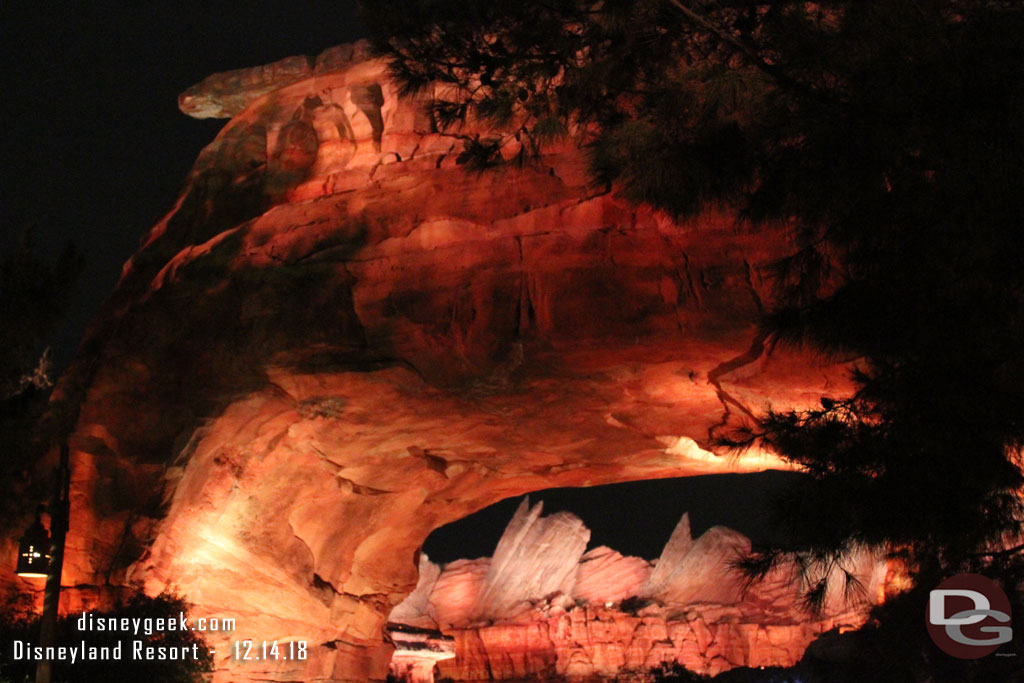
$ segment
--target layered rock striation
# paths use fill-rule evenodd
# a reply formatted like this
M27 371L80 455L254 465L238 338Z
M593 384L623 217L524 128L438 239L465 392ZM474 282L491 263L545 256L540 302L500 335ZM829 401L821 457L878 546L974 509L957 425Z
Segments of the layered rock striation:
M709 452L709 437L719 427L766 406L803 406L845 390L843 367L817 365L800 355L766 354L754 328L759 310L770 301L770 263L791 250L783 227L751 229L723 208L682 223L621 200L612 188L593 188L586 179L585 156L571 138L521 165L512 161L482 175L458 163L466 139L499 134L474 123L440 133L420 100L400 98L381 61L350 45L307 59L214 76L182 95L186 114L232 117L199 157L175 206L144 238L54 396L72 406L72 512L65 572L69 601L93 601L129 582L178 591L194 603L197 616L235 618L235 634L213 634L218 681L371 680L385 677L393 646L383 635L388 614L417 585L417 551L430 531L498 500L538 489L785 466L768 453L725 459ZM230 639L307 641L310 655L305 661L234 662L226 656ZM441 574L431 594L456 593L505 575L500 563L445 568L469 577L453 583ZM629 558L595 555L583 564L613 575L639 576L645 569ZM453 598L451 620L481 617L475 606ZM581 590L601 592L601 581L581 581ZM553 566L544 586L563 576Z
M871 553L860 552L826 577L802 577L792 563L777 566L761 581L749 583L733 564L751 550L749 538L719 525L692 539L687 514L680 521L657 561L622 556L603 546L583 554L579 541L590 535L579 519L565 512L544 519L541 503L531 508L525 500L513 517L494 552L502 570L495 572L495 559L462 560L440 567L421 557L421 579L415 591L391 613L391 622L435 628L454 639L454 657L436 663L439 674L457 680L519 680L528 678L646 680L650 669L675 661L698 673L713 675L734 667L793 666L816 636L834 629L852 629L862 626L884 585L887 563ZM819 612L810 612L802 600L808 582L826 578L828 590ZM391 665L396 676L404 676L401 664Z

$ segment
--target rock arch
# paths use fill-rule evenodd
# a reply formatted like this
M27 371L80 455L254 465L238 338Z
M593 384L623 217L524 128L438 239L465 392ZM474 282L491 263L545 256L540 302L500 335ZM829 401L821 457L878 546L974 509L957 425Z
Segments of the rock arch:
M803 405L843 388L843 368L811 365L807 358L751 353L757 309L771 291L767 265L789 249L783 228L745 229L724 209L682 224L587 186L582 153L569 141L527 166L508 165L482 176L455 163L462 138L433 132L419 103L399 100L382 67L358 45L332 49L319 58L221 74L189 90L181 99L183 111L232 117L218 137L201 155L177 206L151 230L94 326L58 394L82 405L71 439L75 472L66 580L86 596L136 580L151 590L172 587L196 604L196 616L234 616L238 630L215 636L220 680L367 680L384 678L391 653L382 631L388 613L416 584L417 550L432 529L506 497L538 489L781 466L770 453L723 459L705 450L711 431L736 415L738 407ZM228 642L246 638L307 640L309 660L237 664L225 657ZM276 148L268 139L304 111L305 141L338 149L301 148L302 172L266 180ZM377 119L355 120L379 100ZM330 122L339 135L315 135ZM351 133L353 149L337 152Z

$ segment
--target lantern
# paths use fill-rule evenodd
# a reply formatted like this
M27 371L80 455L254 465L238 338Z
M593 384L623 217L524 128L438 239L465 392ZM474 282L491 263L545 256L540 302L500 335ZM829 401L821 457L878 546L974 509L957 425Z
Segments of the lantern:
M50 566L50 549L51 543L49 535L41 520L41 513L37 510L34 523L26 529L25 533L20 540L16 573L20 576L27 577L43 578L47 577Z

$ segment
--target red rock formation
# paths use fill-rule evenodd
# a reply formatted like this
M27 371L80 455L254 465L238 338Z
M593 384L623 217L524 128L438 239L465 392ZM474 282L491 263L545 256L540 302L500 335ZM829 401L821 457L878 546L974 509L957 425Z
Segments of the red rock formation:
M295 61L213 77L182 96L186 112L233 117L199 157L173 210L150 231L87 337L80 356L56 392L81 408L70 440L74 471L66 582L96 592L136 580L152 591L174 587L196 604L195 615L235 617L239 628L229 638L306 640L311 659L241 664L226 659L228 635L216 636L218 680L364 680L384 678L392 650L382 636L387 613L416 585L416 551L431 530L506 497L553 486L585 486L626 480L763 469L781 464L766 453L726 460L702 450L712 428L745 409L808 404L843 389L841 368L809 367L806 358L750 354L756 314L771 285L766 265L789 249L782 229L749 229L724 210L681 224L586 184L583 156L570 140L522 167L511 164L482 175L457 164L465 135L490 132L471 127L453 134L436 134L420 102L399 99L380 61L359 61L360 48L330 50L311 64Z
M675 661L696 672L713 675L734 667L791 666L800 660L808 645L820 634L835 628L857 628L863 624L886 577L886 562L864 552L847 564L861 590L848 592L845 577L837 570L828 579L828 594L820 612L813 615L802 606L803 584L792 566L780 567L750 587L729 563L751 547L748 538L724 527L713 527L694 540L690 536L688 516L684 515L652 570L646 559L626 557L602 547L581 556L574 544L581 537L580 524L566 523L567 512L551 518L540 517L540 504L531 510L524 502L511 520L496 549L504 570L495 572L494 563L457 561L441 569L421 559L421 579L414 593L391 613L391 621L438 628L454 639L454 657L436 663L441 674L457 680L509 680L542 676L592 680L596 677L645 680L650 668ZM458 605L476 604L476 609L448 610L439 621L437 608L453 601ZM568 580L552 576L551 568L577 563ZM510 587L517 599L494 600L497 586ZM395 674L411 679L400 667L392 667ZM414 675L424 677L422 666ZM537 578L552 577L547 584Z
M563 676L570 679L593 680L594 676L623 680L641 676L663 663L678 661L692 671L712 675L739 666L790 666L798 662L809 644L822 633L844 625L864 623L861 613L821 620L773 624L760 624L743 620L739 610L723 606L707 606L680 614L658 606L647 607L635 615L600 606L576 607L566 613L551 615L541 612L523 616L520 622L494 625L454 631L456 658L437 663L440 675L458 680L511 680L542 676Z
M577 571L575 584L571 594L573 599L591 604L606 605L617 603L626 598L638 595L643 591L639 590L648 583L652 568L651 563L641 558L623 556L618 552L604 546L600 546L589 551L582 556Z
M389 636L396 647L389 666L389 671L392 676L408 683L434 683L434 670L438 663L455 657L453 639L433 630L419 629L411 629L403 625L389 624Z
M472 623L475 615L477 605L490 569L490 557L473 560L461 560L448 564L438 578L429 595L427 615L437 626L444 630Z
M521 504L505 530L495 550L471 615L473 621L502 618L517 611L531 600L548 596L559 596L561 603L570 600L575 582L578 564L589 540L590 532L577 516L564 512L542 518L543 502L530 508L528 497Z
M419 578L415 590L390 612L389 621L416 628L437 629L438 620L430 614L430 598L436 587L440 572L438 565L432 563L426 555L422 553L418 565Z

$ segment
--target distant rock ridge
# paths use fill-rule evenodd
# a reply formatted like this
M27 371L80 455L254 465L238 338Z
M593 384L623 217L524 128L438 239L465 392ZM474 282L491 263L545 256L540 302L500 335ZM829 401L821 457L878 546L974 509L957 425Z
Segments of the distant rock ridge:
M513 679L539 675L557 675L571 678L639 676L664 662L679 662L693 671L712 675L733 667L792 666L817 636L834 628L849 629L862 626L885 578L886 562L866 552L854 556L848 565L862 591L846 599L840 575L830 577L830 589L821 612L812 615L801 606L801 584L793 566L782 566L749 587L732 562L751 549L749 538L719 525L692 539L688 515L684 514L656 562L625 556L603 546L583 553L591 533L579 518L565 511L542 517L542 502L531 507L525 498L507 525L492 558L459 560L440 567L420 555L420 582L413 593L391 613L390 622L437 630L455 639L454 658L436 662L441 674L458 680Z

